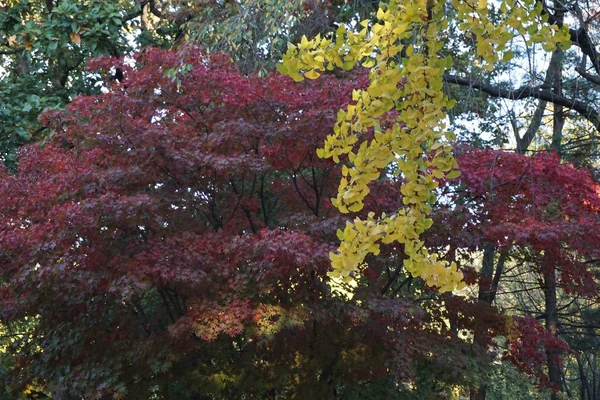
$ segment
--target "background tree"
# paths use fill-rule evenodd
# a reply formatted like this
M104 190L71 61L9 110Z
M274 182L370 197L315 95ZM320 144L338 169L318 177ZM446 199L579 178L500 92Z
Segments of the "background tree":
M592 3L505 2L487 8L486 2L407 2L383 5L379 13L373 1L333 2L119 2L110 4L67 2L12 2L2 8L6 132L3 151L10 170L2 175L0 254L4 268L2 317L9 331L4 335L12 389L45 390L55 398L116 397L214 398L341 397L431 398L467 395L477 399L502 395L502 390L533 397L531 385L506 385L516 374L510 363L542 385L583 399L596 397L596 185L587 175L547 155L530 158L493 151L459 148L460 179L449 156L451 133L444 137L447 121L460 139L479 146L512 147L521 155L550 148L581 166L593 166L596 122L594 75L595 10ZM297 85L268 73L290 39L298 41L299 62L286 55L285 71L295 77L324 75L321 82ZM340 238L350 245L334 265L344 267L349 284L328 277L327 254ZM148 45L173 46L186 40L199 41L213 56L188 46L182 53L154 51ZM55 134L45 148L26 147L18 171L14 160L17 146ZM315 158L315 150L326 140L325 153L341 159L340 166ZM421 252L423 243L457 266L445 270L434 255ZM468 297L449 294L463 273ZM328 200L337 192L333 205L360 218L349 225ZM380 72L347 71L358 61ZM99 94L76 99L65 112L57 110L80 94ZM97 60L86 70L87 59L100 54L114 57ZM37 114L46 107L55 108L37 122ZM383 221L399 222L391 232ZM441 120L456 99L448 121ZM313 43L301 37L321 34ZM336 180L348 183L338 192ZM546 39L562 26L554 41Z
M118 58L144 45L171 46L182 34L182 25L186 21L184 5L179 5L172 13L164 2L148 1L133 1L23 0L9 0L0 3L0 103L0 117L3 122L0 128L0 157L10 165L14 165L16 149L23 144L44 139L48 132L37 120L43 109L63 107L80 94L98 93L104 80L120 80L121 70L113 70L102 76L85 71L86 64L92 58L107 54Z
M242 72L257 72L263 75L272 70L285 52L288 42L298 42L303 35L311 37L328 32L338 25L370 17L378 7L378 1L368 0L333 1L311 0L296 0L285 2L270 0L252 0L241 2L215 2L204 6L190 20L186 26L189 33L189 40L194 43L200 43L211 51L219 51L229 53L236 62Z

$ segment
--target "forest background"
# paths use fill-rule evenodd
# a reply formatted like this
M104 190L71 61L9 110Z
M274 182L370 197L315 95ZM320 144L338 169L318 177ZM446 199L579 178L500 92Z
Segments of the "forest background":
M0 396L5 399L41 398L216 399L431 399L600 398L598 281L600 257L600 194L598 162L600 59L598 55L600 4L594 1L392 1L352 0L144 1L0 0L0 156L4 165L0 175L0 346Z

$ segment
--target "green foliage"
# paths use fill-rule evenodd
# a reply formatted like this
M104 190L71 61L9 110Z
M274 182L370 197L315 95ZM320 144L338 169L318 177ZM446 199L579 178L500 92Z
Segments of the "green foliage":
M371 18L376 2L369 0L334 1L312 0L292 0L288 1L270 0L249 0L240 2L229 1L198 5L186 25L189 41L200 44L212 52L219 51L229 53L244 73L256 72L263 75L272 70L286 51L288 42L297 42L304 35L310 37L330 31L336 24L344 24L360 18Z
M302 0L283 1L271 0L252 0L243 2L225 2L202 8L199 15L187 24L193 39L205 45L211 51L222 51L232 54L243 72L259 71L264 74L281 55L281 50L285 48L287 34L293 26L294 22L301 11Z
M517 400L521 399L542 400L549 399L551 390L546 389L541 389L533 384L530 378L518 371L515 366L509 363L497 361L491 365L491 369L482 381L488 383L487 390L487 400Z
M0 117L3 122L0 128L0 159L14 167L16 149L27 143L44 139L48 132L37 120L43 110L61 107L73 100L76 96L97 93L109 77L90 73L86 69L87 62L92 58L104 55L119 57L142 45L157 44L164 45L173 38L173 24L169 22L157 23L154 31L145 30L141 35L140 19L141 9L137 2L132 0L114 1L109 2L97 0L90 1L70 0L57 1L27 0L12 0L6 5L0 5Z

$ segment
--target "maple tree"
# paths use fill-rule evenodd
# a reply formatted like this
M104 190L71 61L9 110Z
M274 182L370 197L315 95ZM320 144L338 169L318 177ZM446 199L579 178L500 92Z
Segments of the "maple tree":
M462 175L444 189L443 200L434 211L434 228L428 238L428 243L462 265L474 265L473 254L484 253L483 265L477 278L469 273L471 283L477 280L479 301L490 305L494 302L500 306L529 317L516 320L515 329L523 334L516 342L509 339L512 354L507 356L524 370L535 374L542 383L549 383L556 391L563 386L561 379L551 373L559 373L561 356L569 356L568 342L575 343L569 333L572 315L564 312L573 303L595 302L598 296L597 275L594 265L599 258L600 222L597 217L600 205L600 188L587 171L579 170L568 164L561 164L557 154L543 153L531 157L500 151L458 147L457 152ZM519 283L518 288L501 286L515 277ZM545 320L548 331L544 328L532 317ZM526 291L529 295L523 298L512 296ZM547 292L555 286L560 295ZM550 300L556 303L552 308L547 307ZM495 260L492 249L500 254ZM536 303L535 298L541 298L541 304ZM478 328L485 331L485 324ZM474 340L478 340L477 329Z
M505 333L506 325L493 310L480 310L467 299L445 297L406 276L395 245L387 244L356 279L354 288L329 279L330 256L345 218L330 203L344 169L316 156L316 150L328 134L336 113L351 97L352 88L367 86L367 73L356 71L297 86L277 73L264 78L241 75L226 55L205 56L194 47L180 52L148 50L137 55L134 64L118 59L100 58L90 66L95 69L123 68L124 81L112 83L107 93L76 98L65 111L47 110L41 121L55 131L52 141L43 146L33 145L21 149L18 172L3 172L0 178L0 262L3 273L1 319L14 333L6 348L14 365L9 386L15 390L35 384L59 398L148 397L184 398L205 395L230 398L296 395L313 398L381 391L390 396L403 396L397 385L409 385L403 392L447 393L470 377L457 367L479 359L469 355L472 344L458 338L459 329L472 329L475 312L490 317L490 337ZM370 185L373 195L366 203L390 213L403 202L394 179L382 179ZM452 317L452 328L444 323ZM477 353L487 361L484 350Z
M556 155L527 156L455 146L445 117L457 99L459 113L467 112L469 99L455 97L447 84L467 85L494 97L540 99L525 136L514 129L517 152L525 153L544 126L544 107L553 104L552 147L562 156L563 126L569 108L593 123L598 113L582 102L562 95L563 49L573 42L595 63L598 57L583 48L588 32L566 27L560 6L538 2L500 2L498 14L485 3L452 2L452 7L435 1L391 2L361 23L352 11L342 24L345 2L298 1L287 4L258 0L246 4L202 2L197 36L215 50L223 46L234 55L206 54L191 46L175 53L148 48L129 59L100 58L83 70L88 55L115 52L87 50L108 38L84 36L75 77L105 78L106 93L76 99L65 111L47 111L38 124L53 134L47 145L22 148L19 168L0 173L0 252L3 333L2 364L10 368L7 388L45 391L55 398L146 397L169 398L336 398L436 398L469 393L474 400L502 394L485 377L500 361L536 378L538 386L569 392L569 385L563 377L579 369L582 393L592 393L583 365L595 376L594 345L580 339L593 329L596 287L598 187L586 172L561 164ZM509 45L517 33L553 52L542 87L512 91L472 77L516 57ZM279 69L299 81L303 76L320 79L298 84L272 73L263 78L239 73L258 70L264 75L284 42L274 31L313 34L337 25L336 35L301 40L291 47ZM38 26L14 27L17 36L3 35L12 66L30 49L12 49L17 39L40 55L55 41L51 33L28 44L27 34ZM121 8L125 3L145 25L149 14L162 14L154 2L122 2L99 13L120 19L109 31L109 43L128 20ZM446 47L455 35L467 45L469 78L450 74L466 57ZM49 17L36 20L53 27L73 22L36 1L36 11ZM100 92L82 83L63 85L67 96L55 104L67 104L75 93ZM54 49L58 54L79 39L62 35ZM249 36L235 24L237 20L253 26ZM224 11L217 30L209 16ZM77 2L62 2L62 6L81 11ZM40 103L25 124L34 125ZM375 2L354 0L368 11ZM465 297L448 292L466 286ZM181 34L179 22L165 18Z

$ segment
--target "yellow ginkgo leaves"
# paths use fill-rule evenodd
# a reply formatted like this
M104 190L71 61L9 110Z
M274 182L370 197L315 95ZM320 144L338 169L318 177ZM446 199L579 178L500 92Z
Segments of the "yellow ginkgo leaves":
M429 216L436 198L435 191L441 179L457 178L459 173L449 145L455 136L447 130L444 122L453 102L444 95L443 74L452 64L451 58L443 55L445 30L449 24L444 2L433 0L392 0L386 5L382 4L376 15L379 22L372 24L368 21L360 22L357 31L349 31L341 25L331 38L317 37L311 40L303 37L299 45L290 45L277 69L298 81L304 78L315 79L322 73L338 68L351 69L358 63L371 69L369 88L353 91L353 104L340 111L332 133L318 152L318 157L331 158L337 163L345 157L351 166L344 166L337 197L331 201L343 213L360 211L364 206L363 201L369 194L369 184L393 168L392 172L402 178L401 191L405 207L390 215L377 216L371 212L366 220L356 218L337 233L341 243L337 252L330 254L335 277L346 278L363 263L368 254L378 254L380 243L401 243L404 248L406 270L442 291L450 291L463 286L462 274L454 263L448 263L426 249L419 236L433 224ZM546 26L539 10L532 0L503 0L498 5L505 11L502 23L492 23L488 17L487 0L473 1L453 0L462 30L477 37L477 54L488 67L499 61L499 53L506 62L513 54L505 49L514 35L528 33L532 26L540 26L540 31L531 36L534 41L542 42L549 48L568 45L568 29L557 29ZM398 112L396 123L386 131L380 127L380 117L391 109ZM369 129L376 131L373 140L359 142L359 134Z

